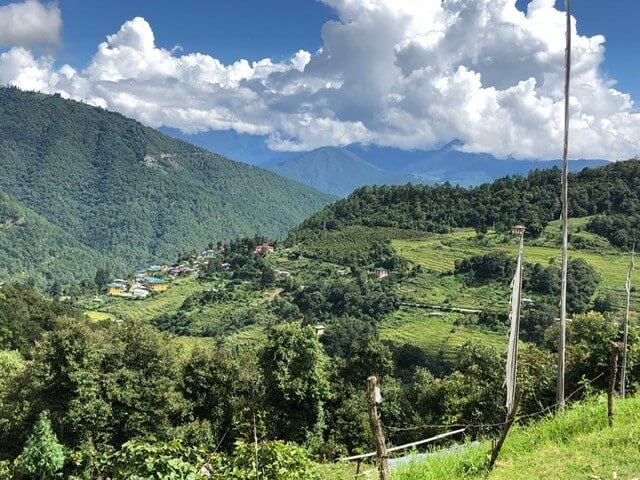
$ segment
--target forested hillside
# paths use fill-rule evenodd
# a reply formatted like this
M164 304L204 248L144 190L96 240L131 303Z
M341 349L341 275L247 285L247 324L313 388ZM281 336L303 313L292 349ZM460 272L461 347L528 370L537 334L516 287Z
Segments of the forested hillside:
M181 252L204 248L209 242L258 233L279 236L328 202L330 197L269 172L232 161L167 136L120 115L55 96L24 92L11 88L1 88L0 93L0 190L30 209L76 242L105 256L116 271L125 261L133 269L138 264L158 260L172 260ZM18 266L31 273L41 270L41 264L20 251ZM65 274L70 266L62 260L64 267L58 273L61 281L76 277ZM52 242L46 246L53 253L61 248L60 242ZM80 262L95 272L95 262L87 258ZM15 249L17 244L7 243L2 250Z
M435 186L419 186L415 185L368 187L360 188L347 198L334 203L305 221L291 236L299 238L319 230L333 230L355 225L386 227L443 233L458 227L474 228L482 233L494 225L499 229L508 229L516 223L524 222L530 234L537 235L548 222L560 218L560 169L532 171L528 176L506 177L491 183L468 189L447 184ZM638 239L640 214L640 160L630 160L573 173L569 181L570 217L596 216L586 226L587 230L605 237L618 247L630 248L633 242ZM599 215L608 215L606 219Z
M11 279L15 281L27 281L32 280L39 284L49 283L61 278L77 282L94 277L97 267L103 268L108 265L124 268L125 265L112 260L82 244L60 228L52 224L43 217L0 192L0 279Z

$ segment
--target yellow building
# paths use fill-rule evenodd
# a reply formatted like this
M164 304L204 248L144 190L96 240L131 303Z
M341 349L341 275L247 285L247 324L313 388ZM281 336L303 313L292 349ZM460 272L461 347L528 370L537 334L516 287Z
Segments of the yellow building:
M107 285L107 294L110 296L122 296L126 289L126 285L124 285L120 283L111 283Z
M170 287L166 280L160 278L154 277L145 277L144 282L145 286L152 292L161 292L165 291Z

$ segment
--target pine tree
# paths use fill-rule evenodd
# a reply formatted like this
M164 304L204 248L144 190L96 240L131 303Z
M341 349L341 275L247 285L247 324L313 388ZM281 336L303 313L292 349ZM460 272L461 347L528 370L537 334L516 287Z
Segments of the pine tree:
M52 429L50 420L47 412L42 412L32 431L18 460L18 468L25 476L43 479L49 478L63 467L65 458L64 455L63 445L59 443L57 438Z

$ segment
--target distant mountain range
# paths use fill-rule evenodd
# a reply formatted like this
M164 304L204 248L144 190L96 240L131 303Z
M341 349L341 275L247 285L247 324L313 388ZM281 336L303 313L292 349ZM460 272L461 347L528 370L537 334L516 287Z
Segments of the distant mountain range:
M324 147L281 162L264 165L269 169L281 175L301 182L325 193L338 196L346 196L356 188L364 185L383 184L402 184L411 181L411 177L405 174L387 171L372 164L347 149L335 147Z
M125 273L149 262L174 261L179 254L205 248L209 243L260 234L278 238L334 198L263 169L236 162L168 136L121 115L52 95L24 92L14 88L0 88L0 280L31 280L41 284L59 280L65 282L92 278L98 267L107 267L114 273Z
M488 182L508 175L525 174L534 169L544 169L562 165L560 161L526 161L511 159L498 159L489 155L462 152L456 149L455 143L438 150L428 151L405 151L397 149L380 147L352 145L345 147L323 147L301 155L279 161L277 157L260 165L279 174L299 181L323 192L339 196L345 196L358 187L368 185L415 183L434 184L447 182L463 186L473 186ZM569 163L572 170L581 170L586 167L596 167L610 163L604 160L574 160Z

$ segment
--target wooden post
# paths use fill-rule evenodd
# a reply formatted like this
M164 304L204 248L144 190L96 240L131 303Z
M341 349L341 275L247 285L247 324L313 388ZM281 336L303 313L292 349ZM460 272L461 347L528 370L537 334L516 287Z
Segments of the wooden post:
M367 396L369 419L376 449L376 454L378 461L380 476L380 480L389 480L388 467L388 455L385 440L382 429L380 418L377 407L376 395L377 385L377 377L372 376L367 379Z
M608 423L611 428L613 425L613 420L615 413L614 397L616 381L618 358L623 346L619 343L612 342L611 347L609 370L608 402Z
M560 327L558 365L557 394L558 409L563 411L565 403L565 368L566 346L566 316L568 263L568 173L569 169L568 162L569 134L569 101L571 70L571 0L565 0L566 10L566 39L565 62L564 109L564 133L562 165L562 263L561 290Z
M623 324L623 346L620 379L620 394L623 401L626 397L626 376L628 352L628 341L630 309L631 286L633 271L635 267L634 261L635 245L632 247L631 260L628 271L625 288L626 292L625 317Z
M489 469L492 469L497 459L509 431L514 422L518 407L524 393L520 390L517 395L512 410L508 413L506 422L503 427L499 439L494 443L489 464Z

